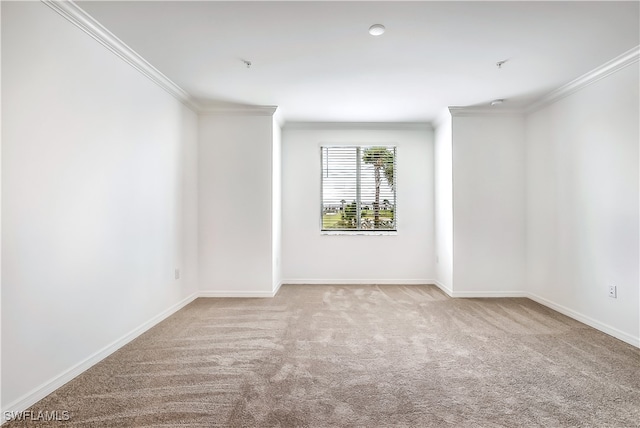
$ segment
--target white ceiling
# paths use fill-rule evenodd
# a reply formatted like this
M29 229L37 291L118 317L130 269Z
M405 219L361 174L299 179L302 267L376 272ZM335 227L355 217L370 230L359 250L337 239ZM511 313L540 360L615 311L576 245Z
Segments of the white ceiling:
M287 121L430 121L445 107L487 105L492 99L505 98L502 108L521 107L640 44L640 2L483 2L436 2L424 1L402 2L269 2L225 2L209 1L187 2L148 1L138 2L83 2L79 5L153 65L203 104L277 105ZM368 34L368 26L381 22L388 30L377 38ZM499 70L495 62L506 59L507 63ZM247 68L242 59L252 61L252 68Z

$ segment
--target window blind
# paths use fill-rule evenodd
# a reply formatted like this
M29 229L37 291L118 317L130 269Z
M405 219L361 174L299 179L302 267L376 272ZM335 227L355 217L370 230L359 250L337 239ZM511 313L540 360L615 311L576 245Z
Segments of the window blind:
M322 231L396 230L396 156L396 146L321 146L322 181L321 206Z

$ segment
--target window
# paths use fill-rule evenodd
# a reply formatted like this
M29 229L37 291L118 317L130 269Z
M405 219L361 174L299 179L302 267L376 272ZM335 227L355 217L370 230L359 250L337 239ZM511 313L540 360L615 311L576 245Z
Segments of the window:
M322 181L321 200L322 231L396 231L396 147L390 146L322 146L321 151Z

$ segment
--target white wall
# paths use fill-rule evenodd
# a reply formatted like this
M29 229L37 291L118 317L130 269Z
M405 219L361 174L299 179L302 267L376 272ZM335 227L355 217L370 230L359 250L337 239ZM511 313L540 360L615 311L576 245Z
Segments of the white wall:
M2 299L1 295L2 285L2 245L0 245L0 410L4 408L2 405L3 401L2 396L2 342L1 338L2 326ZM2 101L2 85L0 84L0 188L2 184L2 133ZM2 6L0 2L0 51L1 53L2 39ZM0 192L0 240L2 235L2 221L1 198L1 190ZM2 57L0 54L0 83L2 78Z
M527 138L527 219L528 288L538 299L627 341L639 345L639 217L639 98L639 72L637 62L573 94L529 115L526 120ZM617 285L618 299L608 298L608 285Z
M453 150L453 286L454 296L505 296L523 294L525 287L525 199L524 118L518 115L478 115L454 114L452 130Z
M197 273L191 260L196 251L195 216L195 185L196 115L141 74L42 3L30 2L2 2L2 409L41 398L39 394L96 353L196 293ZM175 267L182 269L182 279L174 280Z
M436 261L435 265L436 279L439 286L451 294L453 290L453 182L452 133L452 120L450 112L446 109L437 120L435 131L434 159L435 199L435 231Z
M283 131L282 173L283 177L282 212L282 264L283 283L432 283L435 277L434 201L433 164L433 130L428 125L306 124L286 124ZM397 144L397 222L398 232L396 236L347 236L324 235L320 233L320 144Z
M272 270L274 262L273 221L273 144L274 133L272 116L267 116L211 114L199 116L198 198L199 224L199 278L201 291L214 295L272 295L274 275Z
M273 276L272 283L272 291L276 292L281 285L282 277L281 261L282 221L282 163L281 158L282 154L281 137L282 133L280 124L275 117L272 122L273 132L272 143L273 147L272 160L272 272Z

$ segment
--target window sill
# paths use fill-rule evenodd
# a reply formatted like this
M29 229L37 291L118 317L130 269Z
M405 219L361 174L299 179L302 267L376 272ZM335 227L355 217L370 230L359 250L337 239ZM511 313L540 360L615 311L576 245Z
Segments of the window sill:
M326 230L320 231L321 235L328 235L351 236L357 235L360 236L397 236L397 231L372 230L354 230L356 231L340 230L332 231Z

